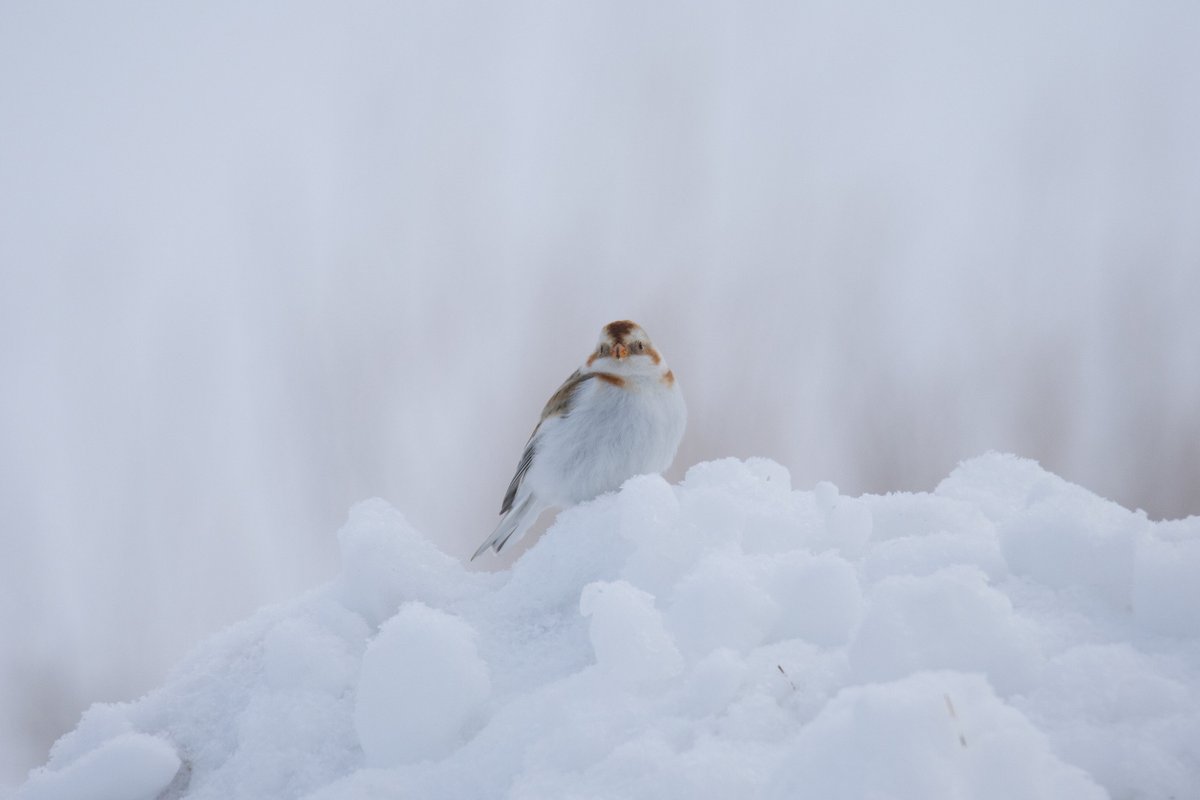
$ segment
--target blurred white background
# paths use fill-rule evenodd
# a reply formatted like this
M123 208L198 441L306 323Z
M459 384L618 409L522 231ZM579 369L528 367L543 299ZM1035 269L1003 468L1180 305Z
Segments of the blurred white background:
M338 570L335 533L350 503L379 494L450 552L465 557L487 533L540 405L588 352L602 323L629 316L643 324L674 366L691 404L690 427L672 477L699 459L760 454L784 463L801 489L829 479L848 492L930 489L962 459L993 448L1018 453L1123 504L1166 518L1200 511L1200 3L1182 2L843 3L839 2L339 2L70 3L10 0L0 6L0 786L18 781L90 702L130 699L154 686L193 642L254 610L326 581Z

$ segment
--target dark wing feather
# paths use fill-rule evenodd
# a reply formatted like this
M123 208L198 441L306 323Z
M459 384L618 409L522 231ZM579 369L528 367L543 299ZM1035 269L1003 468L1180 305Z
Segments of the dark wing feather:
M525 449L516 471L510 483L504 498L500 514L506 514L511 510L519 487L532 462L535 448L532 436Z
M535 428L528 441L516 471L509 485L502 504L501 515L507 513L511 510L521 483L531 464L535 453L537 434L543 421L551 417L566 416L569 412L573 395L577 388L595 375L577 370L554 393L545 406L538 424Z

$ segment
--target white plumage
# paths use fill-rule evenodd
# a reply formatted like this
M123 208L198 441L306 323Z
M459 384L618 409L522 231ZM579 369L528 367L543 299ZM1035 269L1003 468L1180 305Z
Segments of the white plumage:
M546 508L564 508L619 488L630 476L664 471L673 460L686 425L686 409L677 380L642 329L631 321L616 321L604 327L595 350L583 366L569 377L546 404L539 422L529 440L502 505L500 524L472 556L472 560L490 547L498 552L511 540L518 540Z

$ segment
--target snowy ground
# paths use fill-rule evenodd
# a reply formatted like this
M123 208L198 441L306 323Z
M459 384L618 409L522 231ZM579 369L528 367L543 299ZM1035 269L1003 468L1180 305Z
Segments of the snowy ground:
M509 572L475 572L429 543L396 511L378 499L357 506L339 535L344 568L337 581L283 606L269 608L197 647L161 688L135 703L94 706L17 793L18 798L473 798L728 798L732 797L909 798L1188 798L1200 785L1200 517L1156 523L1051 475L1030 461L992 454L965 463L931 493L846 498L830 484L793 491L787 470L767 460L697 464L677 487L651 475L631 480L621 491L568 511Z

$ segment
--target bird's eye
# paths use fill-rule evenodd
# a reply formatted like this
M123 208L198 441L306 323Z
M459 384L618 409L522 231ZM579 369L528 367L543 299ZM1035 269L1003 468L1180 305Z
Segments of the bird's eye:
M600 357L608 357L610 353L611 347L607 344L601 344L598 350Z
M635 351L640 353L644 351L644 342L639 341L634 344Z

